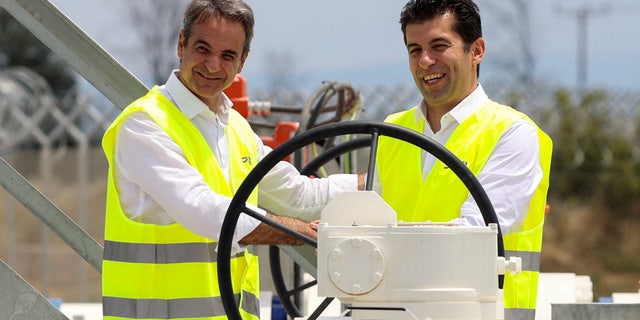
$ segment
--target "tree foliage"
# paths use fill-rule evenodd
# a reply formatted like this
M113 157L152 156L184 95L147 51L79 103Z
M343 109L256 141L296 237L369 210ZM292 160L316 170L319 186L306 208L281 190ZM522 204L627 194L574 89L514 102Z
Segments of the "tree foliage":
M71 88L75 85L76 81L75 76L69 67L46 46L41 42L28 30L18 21L13 18L8 12L0 8L0 68L5 68L11 66L22 66L27 67L44 77L52 88L56 96L61 97Z
M593 90L576 97L568 90L556 90L556 104L553 109L560 115L553 131L554 151L551 176L553 181L550 193L560 198L593 203L608 209L614 214L626 217L640 196L640 184L637 177L640 173L640 161L635 141L636 133L628 130L637 127L634 123L637 119L625 116L625 110L616 110L610 93L603 90Z
M534 81L537 62L534 41L534 20L532 14L532 7L534 2L525 0L496 1L492 0L477 0L482 11L484 28L483 32L488 33L488 36L495 40L490 46L492 53L486 56L487 63L491 64L504 71L502 74L513 78L517 81L530 84Z
M178 67L179 63L177 55L177 44L179 32L182 26L182 17L185 9L188 3L186 1L168 0L138 0L134 1L126 2L124 9L130 18L132 23L135 27L136 32L135 34L139 42L140 48L145 54L140 56L148 66L153 84L161 84L165 82L170 72L174 69Z

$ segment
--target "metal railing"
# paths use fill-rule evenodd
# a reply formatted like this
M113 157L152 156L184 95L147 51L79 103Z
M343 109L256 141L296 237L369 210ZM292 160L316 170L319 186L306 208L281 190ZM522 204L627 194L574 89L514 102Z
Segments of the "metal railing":
M116 105L122 107L146 92L146 87L132 75L52 4L45 0L2 0L2 7L19 21L39 39ZM16 199L50 227L53 231L97 270L101 270L102 247L33 186L2 158L0 176L3 187ZM26 315L34 319L67 319L36 290L25 282L2 260L0 275L3 285L3 290L0 308L5 313L10 312L14 315ZM45 154L43 166L47 167L50 147L48 136L34 132L35 127L27 125L30 119L14 108L11 113L17 120L18 126L23 125L28 130L23 134L32 136L41 143ZM79 145L80 155L88 153L89 142L86 135L72 126L67 126L63 129L74 138ZM33 110L40 115L50 110L52 115L61 123L72 123L69 114L60 113L57 109L39 109ZM79 161L80 172L86 173L88 167L86 162ZM2 137L11 144L10 138L15 136L10 134ZM80 185L87 180L80 178ZM44 174L52 172L45 168Z

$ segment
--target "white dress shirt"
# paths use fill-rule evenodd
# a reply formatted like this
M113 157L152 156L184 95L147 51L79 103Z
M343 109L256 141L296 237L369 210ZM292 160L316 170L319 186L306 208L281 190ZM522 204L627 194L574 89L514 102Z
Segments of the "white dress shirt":
M215 240L219 239L222 223L232 198L213 192L198 171L188 163L181 148L142 111L132 115L123 122L118 133L115 159L116 183L124 211L133 220L144 223L167 225L177 222L197 234ZM341 174L331 176L327 179L312 179L300 175L292 164L281 160L259 183L259 205L273 213L311 221L319 218L320 211L328 201L341 192L348 190L357 190L357 176ZM228 178L229 170L228 147L224 128L228 123L228 111L233 103L223 94L217 111L213 112L181 83L174 71L165 85L161 86L161 92L185 114L202 134L212 150L222 170ZM234 235L232 252L236 252L242 248L237 242L255 229L261 222L245 214L241 214ZM272 150L263 144L257 135L260 159ZM266 214L263 209L247 206L262 214Z
M530 201L543 175L539 159L539 144L537 130L531 123L525 120L518 120L502 136L489 159L477 177L488 196L495 210L503 235L519 230L528 211ZM453 109L444 115L440 120L441 129L434 133L426 118L426 110L424 100L415 112L416 120L423 116L425 125L423 131L424 135L431 138L444 145L455 129L489 99L480 84L472 93ZM461 216L451 222L469 226L485 226L484 220L473 197L470 194L461 207ZM424 150L423 155L423 178L427 177L436 160L434 156ZM376 174L376 190L382 190Z

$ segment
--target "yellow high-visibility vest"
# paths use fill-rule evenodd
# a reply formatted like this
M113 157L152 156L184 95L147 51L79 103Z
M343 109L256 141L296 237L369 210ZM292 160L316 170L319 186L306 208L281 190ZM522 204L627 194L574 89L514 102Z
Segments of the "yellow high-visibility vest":
M196 128L155 86L148 94L129 105L108 128L103 138L103 148L109 164L103 269L102 273L103 311L105 320L136 319L182 319L215 320L227 319L221 300L218 284L216 242L212 240L195 234L179 224L159 225L136 222L126 216L121 206L115 182L114 156L118 129L125 119L135 112L144 112L182 148L188 162L200 172L213 191L231 197L258 160L258 154L256 138L247 121L232 109L229 114L229 125L225 129L228 141L230 157L230 179L226 181L218 163L205 139ZM231 258L232 282L235 296L243 319L259 319L259 275L257 257L245 251ZM251 204L257 204L257 189L248 199Z
M477 176L485 165L502 135L515 121L523 119L531 122L537 129L540 148L540 162L543 173L543 177L533 196L521 230L516 230L504 236L505 254L507 258L513 256L521 257L523 262L523 272L515 275L505 274L504 293L505 319L534 319L535 312L546 198L549 184L549 177L552 148L552 140L525 115L509 107L488 101L456 128L444 146L454 154ZM402 141L387 137L381 137L378 148L377 168L382 188L382 196L398 214L398 220L409 222L431 221L436 222L445 222L459 217L461 206L470 194L460 179L440 161L436 161L427 178L423 179L422 170L421 149ZM424 117L415 117L415 113L420 111L415 107L409 110L391 115L384 121L403 126L421 133L424 127Z

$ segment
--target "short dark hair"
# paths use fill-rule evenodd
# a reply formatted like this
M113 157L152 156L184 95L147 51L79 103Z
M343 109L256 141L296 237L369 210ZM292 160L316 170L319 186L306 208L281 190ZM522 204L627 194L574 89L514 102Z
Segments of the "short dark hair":
M218 16L232 21L239 22L244 26L245 38L242 55L247 55L250 50L250 45L253 37L254 19L253 11L246 3L241 0L193 0L187 8L184 14L182 31L183 30L185 44L191 35L194 24L203 21L212 16Z
M410 0L404 7L401 13L400 18L401 29L403 33L405 43L406 45L406 29L408 24L419 23L434 19L448 13L453 14L455 18L454 31L460 35L465 44L465 50L468 51L472 43L477 39L482 37L482 31L481 20L478 6L471 0Z

